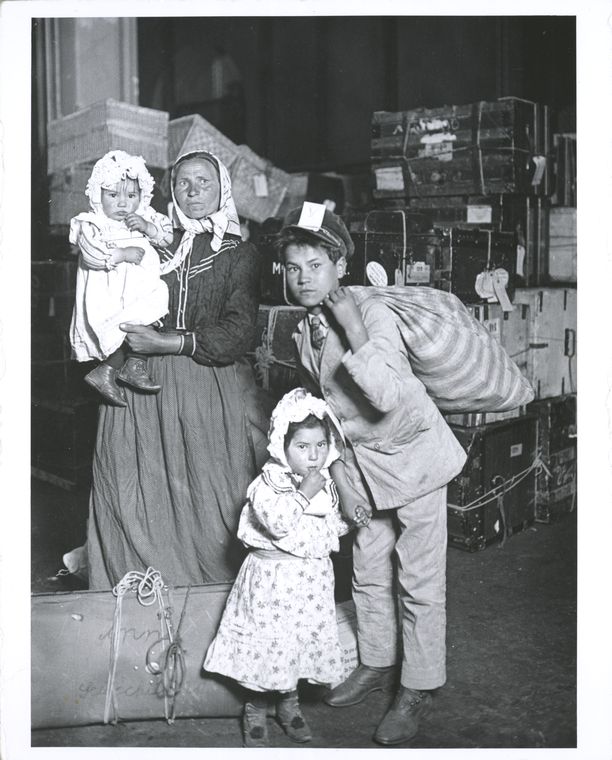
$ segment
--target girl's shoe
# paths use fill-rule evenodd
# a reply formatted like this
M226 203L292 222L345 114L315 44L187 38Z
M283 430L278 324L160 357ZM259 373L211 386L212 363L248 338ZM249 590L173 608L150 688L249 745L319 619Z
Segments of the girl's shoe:
M242 724L244 743L244 747L269 747L269 740L267 724L267 706L258 707L249 702L246 702L243 709Z
M148 372L146 360L136 357L128 357L119 371L117 377L120 381L130 386L139 390L156 393L161 389L161 385L155 384Z
M300 743L304 743L312 740L312 733L300 709L297 693L293 692L290 694L281 696L277 704L276 711L276 716L284 731L291 740Z
M123 389L118 386L116 382L116 370L111 366L105 363L101 363L85 376L84 380L91 386L95 388L107 401L116 406L126 407L127 405Z

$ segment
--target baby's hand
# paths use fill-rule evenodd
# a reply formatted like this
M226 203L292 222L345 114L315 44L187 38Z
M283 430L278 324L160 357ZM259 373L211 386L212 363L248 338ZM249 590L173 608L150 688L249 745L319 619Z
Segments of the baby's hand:
M144 251L142 248L134 246L130 246L122 248L117 248L110 257L113 264L124 262L140 264L144 255Z
M303 479L299 489L303 495L310 499L324 488L326 481L319 471L310 471Z
M139 215L135 213L129 213L125 218L125 223L130 231L139 231L143 233L148 235L150 233L150 229L149 229L152 225Z

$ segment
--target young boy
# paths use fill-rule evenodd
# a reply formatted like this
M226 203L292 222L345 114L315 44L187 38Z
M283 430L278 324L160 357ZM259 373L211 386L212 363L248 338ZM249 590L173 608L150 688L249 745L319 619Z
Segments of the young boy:
M373 295L338 286L355 247L342 220L323 206L308 203L288 214L279 237L279 251L284 264L288 288L294 300L309 311L294 333L303 383L323 397L341 422L347 441L345 456L332 469L346 518L356 521L356 507L363 505L372 519L356 533L353 552L353 597L356 607L360 666L325 698L327 704L337 707L355 705L371 693L395 683L398 630L396 598L400 599L399 628L403 646L400 685L395 700L375 732L374 740L388 746L408 741L417 733L419 719L432 704L431 691L445 684L446 582L446 484L460 472L467 457L420 381L413 375L392 312ZM397 589L394 584L394 552L396 557Z

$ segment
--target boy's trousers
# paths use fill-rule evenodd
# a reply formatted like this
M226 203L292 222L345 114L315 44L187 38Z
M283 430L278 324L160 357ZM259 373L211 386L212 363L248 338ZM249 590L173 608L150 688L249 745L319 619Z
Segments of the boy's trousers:
M353 550L353 598L356 605L359 653L362 664L377 667L391 666L397 662L398 632L403 646L401 685L409 688L428 690L442 686L446 679L446 585L447 514L446 486L399 508L375 512L368 526L357 530ZM394 564L397 572L397 586L394 582Z

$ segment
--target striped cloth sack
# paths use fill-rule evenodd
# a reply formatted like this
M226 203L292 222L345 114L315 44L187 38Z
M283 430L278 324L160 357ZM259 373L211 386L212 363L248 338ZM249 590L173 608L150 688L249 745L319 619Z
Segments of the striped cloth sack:
M350 286L350 290L358 302L370 297L382 300L394 314L415 376L423 382L429 394L441 411L449 413L470 412L502 412L527 404L535 398L533 388L503 347L469 312L458 298L452 294L428 287L395 286L383 287Z

